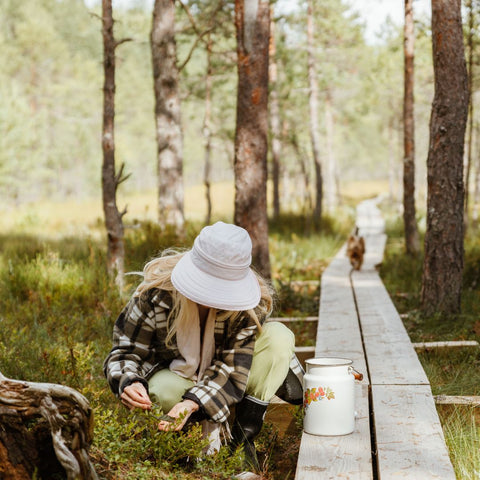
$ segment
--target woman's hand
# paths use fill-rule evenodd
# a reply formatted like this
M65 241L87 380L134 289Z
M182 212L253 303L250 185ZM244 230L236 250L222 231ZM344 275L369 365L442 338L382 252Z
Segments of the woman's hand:
M120 397L123 404L127 406L130 410L136 407L145 410L151 409L152 403L145 387L141 382L135 382L125 387Z
M175 405L167 414L172 420L163 420L159 422L158 427L159 430L164 431L174 430L177 431L181 430L187 421L191 414L199 409L199 405L195 402L189 399L185 399Z

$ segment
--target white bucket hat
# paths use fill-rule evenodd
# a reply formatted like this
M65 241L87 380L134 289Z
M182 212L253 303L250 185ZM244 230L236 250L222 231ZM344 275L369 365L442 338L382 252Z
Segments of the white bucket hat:
M204 227L196 238L192 249L183 256L174 268L171 275L172 284L184 296L197 303L205 306L224 310L241 311L251 309L257 306L261 297L260 287L257 277L250 267L251 261L252 244L248 232L244 229L235 225L218 222L213 225Z

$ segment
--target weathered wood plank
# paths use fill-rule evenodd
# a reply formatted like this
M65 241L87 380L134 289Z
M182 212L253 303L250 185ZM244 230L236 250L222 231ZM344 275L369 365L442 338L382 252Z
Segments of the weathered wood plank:
M318 322L318 316L308 316L306 317L268 317L270 318L266 320L268 321L273 321L285 323L296 322Z
M456 396L438 395L434 397L435 404L453 405L480 406L480 396Z
M373 471L371 452L370 427L374 432L378 476L379 480L400 477L414 480L439 478L449 480L455 478L428 381L401 320L375 268L382 262L385 245L384 223L375 201L363 203L357 210L357 225L366 241L366 252L362 270L353 272L343 246L322 275L318 325L315 356L341 356L353 359L356 368L365 374L363 384L356 384L357 419L355 433L342 437L328 437L303 434L295 478L302 480L345 478L358 479L378 478ZM372 405L369 406L368 391L369 379L372 385ZM369 409L373 409L375 422L370 426ZM367 375L367 359L369 370Z
M352 279L363 336L364 344L370 372L370 380L372 384L429 385L428 380L403 324L377 272L373 271L361 271L352 273Z
M359 234L364 236L371 235L377 235L382 234L385 230L385 221L383 218L382 214L377 205L380 200L381 199L377 198L375 199L365 200L358 205L356 211L356 224L359 229Z
M381 264L383 260L384 253L387 237L385 234L378 234L376 235L367 235L364 237L366 246L363 265L361 270L365 271L370 270L374 270L377 266Z
M472 346L476 347L480 344L474 340L470 341L448 341L426 342L420 342L412 343L412 346L416 349L444 348L445 347L468 347Z
M355 368L364 374L363 383L368 383L367 370L352 288L349 276L351 269L348 259L345 254L345 245L334 258L327 269L323 273L321 281L321 295L319 309L319 320L317 332L315 357L334 356L345 357L353 360Z
M379 475L379 479L401 478L415 480L427 480L432 479L455 480L455 475L445 443L442 428L436 410L429 385L373 385L372 390Z
M342 478L343 479L368 480L373 478L372 469L372 460L370 438L370 429L368 399L368 385L356 384L355 389L355 397L357 417L355 426L355 430L352 434L343 436L317 436L304 433L302 437L295 479L300 480L325 480Z

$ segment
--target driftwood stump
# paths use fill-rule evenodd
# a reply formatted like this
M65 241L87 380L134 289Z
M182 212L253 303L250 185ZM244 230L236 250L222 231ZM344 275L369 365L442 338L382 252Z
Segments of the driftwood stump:
M9 379L0 374L0 479L5 480L29 480L33 478L48 480L60 479L75 480L98 480L97 475L88 457L88 449L93 439L93 416L88 401L78 392L72 388L56 384L27 382Z

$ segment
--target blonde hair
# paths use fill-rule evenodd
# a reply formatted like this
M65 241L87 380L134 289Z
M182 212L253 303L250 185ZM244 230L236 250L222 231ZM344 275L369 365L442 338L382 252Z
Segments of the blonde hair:
M143 272L143 280L135 291L134 296L139 296L144 292L157 288L171 293L173 305L167 319L167 332L166 344L169 345L177 330L178 325L198 317L198 309L196 303L187 298L176 290L171 281L171 274L174 267L186 252L173 249L167 249L158 257L152 260L145 265ZM252 269L257 277L261 291L261 298L258 306L245 312L256 322L260 332L261 328L260 318L264 319L272 313L274 301L274 291L272 286L260 275ZM240 317L244 312L240 311L229 311L225 310L220 312L218 319L234 321Z

